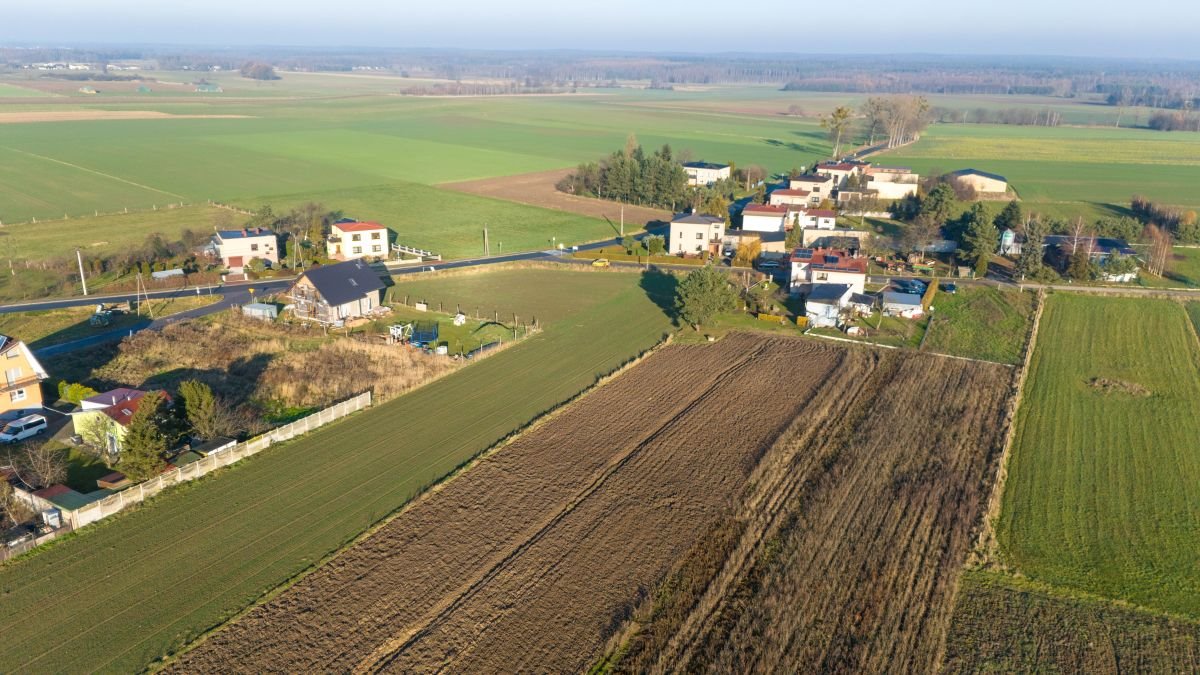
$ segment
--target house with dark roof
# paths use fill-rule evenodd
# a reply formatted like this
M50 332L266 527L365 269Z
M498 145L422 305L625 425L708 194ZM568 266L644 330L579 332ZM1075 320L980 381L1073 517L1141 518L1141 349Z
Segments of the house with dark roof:
M262 259L268 268L279 263L277 235L271 230L266 228L244 228L239 230L225 230L217 231L212 240L212 245L218 256L231 274L242 274L254 258Z
M369 315L381 305L381 291L386 287L379 275L361 258L335 264L314 266L305 271L287 293L292 302L292 312L297 318L335 326L343 325L346 321Z
M806 285L802 294L805 302L805 314L811 327L824 327L835 326L839 324L843 308L849 304L851 297L855 294L849 285L834 283L823 283L819 284Z
M704 186L711 185L717 181L730 178L732 168L728 165L699 161L701 162L689 162L682 165L688 176L688 186Z
M718 253L724 238L726 220L721 216L693 213L677 214L670 224L667 246L669 254L690 255L700 255L706 252Z

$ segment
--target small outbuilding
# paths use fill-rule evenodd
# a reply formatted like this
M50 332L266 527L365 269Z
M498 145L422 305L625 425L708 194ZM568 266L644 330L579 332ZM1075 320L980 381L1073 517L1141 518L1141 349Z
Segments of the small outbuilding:
M1006 194L1008 186L1007 179L1003 176L970 168L950 172L949 177L961 186L973 189L978 196L1001 196Z
M278 308L276 305L267 303L249 303L242 306L242 315L266 321L274 321L278 316Z
M887 291L882 294L882 311L885 316L899 316L905 318L914 319L923 316L922 296L917 294L895 292Z

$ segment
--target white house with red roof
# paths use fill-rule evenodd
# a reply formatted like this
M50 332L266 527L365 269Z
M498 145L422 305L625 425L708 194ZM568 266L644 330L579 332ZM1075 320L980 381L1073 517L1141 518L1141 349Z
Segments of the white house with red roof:
M864 292L868 264L866 259L855 256L844 250L817 248L798 248L790 255L790 269L791 291L796 292L804 292L810 285L829 284L842 284L847 286L851 292L860 294Z
M742 210L742 230L753 232L783 232L786 227L789 209L786 205L771 205L749 204Z
M389 229L376 221L343 221L331 224L331 231L326 243L328 258L344 261L361 258L387 258L389 254Z
M769 196L769 204L773 206L788 205L807 206L813 204L812 193L806 190L800 189L780 188L771 192ZM819 197L815 201L820 202Z
M812 203L818 203L824 199L830 198L835 185L832 177L826 175L810 174L805 174L789 178L788 188L794 190L801 190L809 192Z
M802 209L791 214L792 226L804 229L834 229L836 226L836 212L828 209Z
M136 389L121 387L81 400L79 409L70 413L75 434L81 437L88 443L98 448L105 449L114 460L118 455L128 427L134 415L149 392ZM160 395L170 402L170 396L164 392L153 392Z

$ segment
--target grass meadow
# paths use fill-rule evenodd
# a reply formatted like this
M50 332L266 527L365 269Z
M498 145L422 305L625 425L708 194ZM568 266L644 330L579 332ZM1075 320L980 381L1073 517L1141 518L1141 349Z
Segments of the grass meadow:
M933 303L934 315L922 349L928 351L1011 364L1020 363L1032 315L1034 298L1032 293L1002 290L987 286L962 286L955 295L939 291Z
M1033 580L1200 619L1200 541L1194 534L1200 498L1200 457L1194 450L1200 427L1196 406L1200 398L1200 345L1183 306L1173 301L1060 294L1049 297L1019 414L998 532L1004 564Z
M273 448L215 476L168 491L140 508L111 519L22 560L0 567L0 633L0 663L15 671L141 671L335 551L434 482L541 413L566 400L661 339L671 323L644 288L641 274L529 270L446 278L456 284L477 283L464 297L543 312L545 331L415 391L298 440ZM663 279L648 284L660 292Z

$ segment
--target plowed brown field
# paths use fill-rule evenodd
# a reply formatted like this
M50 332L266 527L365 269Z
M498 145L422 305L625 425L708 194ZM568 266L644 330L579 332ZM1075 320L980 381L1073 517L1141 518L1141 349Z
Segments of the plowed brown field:
M530 431L416 503L384 528L182 656L173 666L183 672L345 671L567 672L585 670L602 658L622 670L868 670L928 670L942 646L959 569L991 475L1009 369L977 363L838 347L795 338L734 334L713 345L669 346ZM680 611L646 613L674 599Z

